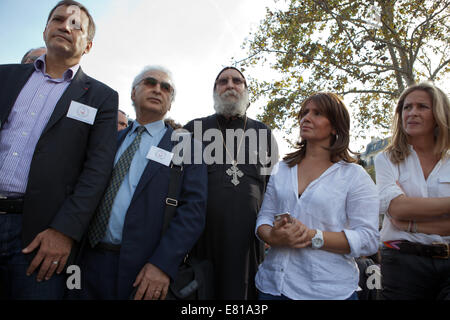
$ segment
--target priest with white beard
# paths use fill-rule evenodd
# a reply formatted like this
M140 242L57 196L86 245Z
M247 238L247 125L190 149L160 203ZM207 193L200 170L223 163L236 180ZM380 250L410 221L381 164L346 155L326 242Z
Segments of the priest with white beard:
M252 300L258 298L254 281L258 266L262 261L264 254L264 244L255 237L256 217L261 205L271 169L278 159L278 152L276 142L267 126L261 122L247 117L246 112L249 106L249 93L245 78L239 70L233 67L225 67L218 75L214 84L214 108L216 113L207 117L192 120L184 128L193 133L201 128L202 138L207 130L214 129L212 141L203 141L206 150L218 150L207 147L211 144L221 145L221 150L204 155L208 168L208 193L206 226L203 234L191 254L199 258L211 260L214 268L214 299L223 300Z

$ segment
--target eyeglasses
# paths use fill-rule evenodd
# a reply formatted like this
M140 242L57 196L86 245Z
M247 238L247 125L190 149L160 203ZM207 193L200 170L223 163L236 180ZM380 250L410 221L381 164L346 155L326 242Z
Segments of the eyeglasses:
M162 91L171 94L173 94L174 90L172 86L172 85L167 82L162 82L152 77L147 77L143 79L138 83L144 82L144 85L153 87L157 85L159 83Z
M228 84L230 78L220 78L215 82L219 85L224 86ZM240 85L244 83L244 80L238 77L231 77L232 82L236 85Z

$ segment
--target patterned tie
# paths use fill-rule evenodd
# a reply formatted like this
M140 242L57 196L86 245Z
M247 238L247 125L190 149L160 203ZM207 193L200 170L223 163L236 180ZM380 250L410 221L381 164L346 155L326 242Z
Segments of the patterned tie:
M136 129L137 133L137 136L129 147L124 151L114 168L112 173L112 177L100 204L92 221L88 230L88 238L92 247L95 247L104 236L108 225L111 211L114 200L126 174L128 173L130 165L135 154L139 147L142 135L146 127L140 126Z

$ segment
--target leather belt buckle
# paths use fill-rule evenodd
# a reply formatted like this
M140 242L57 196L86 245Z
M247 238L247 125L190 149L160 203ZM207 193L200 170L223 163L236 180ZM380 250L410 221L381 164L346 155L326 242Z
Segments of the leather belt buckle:
M440 247L444 249L445 253L444 255L432 256L432 258L444 259L448 259L450 255L449 245L448 243L434 242L431 244L437 247Z

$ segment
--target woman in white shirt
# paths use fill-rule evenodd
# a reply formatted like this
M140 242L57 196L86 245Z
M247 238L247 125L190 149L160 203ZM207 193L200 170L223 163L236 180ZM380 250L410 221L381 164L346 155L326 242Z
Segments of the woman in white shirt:
M271 176L257 220L256 229L257 236L271 247L256 276L256 286L260 292L259 299L356 299L356 291L358 287L359 273L354 258L375 253L378 249L378 215L379 203L375 185L369 176L361 166L357 165L349 153L349 136L350 118L347 110L341 99L333 93L317 93L303 102L299 115L301 139L297 151L287 155L282 162L278 163ZM275 215L289 211L290 215L275 222Z
M405 89L400 97L395 111L392 141L385 151L377 156L375 160L376 177L380 200L380 213L386 215L381 232L381 239L384 245L381 251L382 294L385 299L450 299L450 261L449 257L450 227L450 163L449 158L450 136L450 104L447 95L432 84L422 83Z

